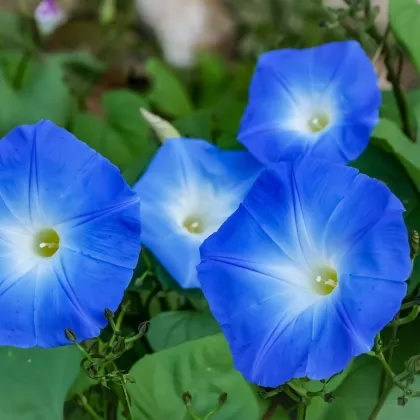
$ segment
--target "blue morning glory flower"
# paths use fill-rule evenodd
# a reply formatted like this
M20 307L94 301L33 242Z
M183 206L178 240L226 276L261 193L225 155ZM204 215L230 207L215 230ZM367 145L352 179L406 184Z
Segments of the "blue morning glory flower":
M199 287L196 274L196 266L200 262L199 247L208 236L216 231L227 218L235 211L255 180L261 168L260 164L246 151L223 151L203 140L180 138L167 139L155 156L145 173L134 187L140 198L142 205L142 243L151 250L159 261L177 282L184 288L192 288Z
M238 139L260 160L265 163L292 159L295 155L310 155L339 163L346 163L357 158L367 146L371 132L378 121L381 98L377 75L367 55L356 41L330 43L314 48L298 50L288 49L268 52L261 56L251 83L249 95L249 103L241 123Z
M18 347L48 347L69 344L64 333L65 328L71 328L80 340L96 337L107 322L103 314L106 308L116 311L130 280L140 251L140 228L139 199L124 181L118 169L107 160L65 130L46 120L35 125L18 127L0 141L0 345L10 345Z
M202 262L198 267L198 278L204 294L230 345L236 367L249 381L263 386L276 387L294 377L327 378L344 369L352 357L367 352L372 348L375 335L395 316L406 293L406 281L411 269L407 231L402 216L404 209L401 203L383 183L358 173L356 169L330 163L326 161L306 157L295 161L276 164L262 173L237 211L201 247Z

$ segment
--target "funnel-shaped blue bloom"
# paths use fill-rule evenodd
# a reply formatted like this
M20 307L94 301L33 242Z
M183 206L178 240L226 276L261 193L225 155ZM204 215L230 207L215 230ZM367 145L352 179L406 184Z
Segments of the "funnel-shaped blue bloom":
M246 151L223 151L205 141L181 138L174 138L166 140L153 159L146 172L134 187L142 202L142 241L154 254L160 262L176 281L184 288L199 287L195 268L200 263L199 247L206 238L217 230L226 219L235 211L255 180L262 166Z
M250 88L248 106L242 120L238 139L260 160L265 163L292 159L297 155L310 155L339 163L346 163L358 157L367 146L371 132L378 121L381 96L376 73L368 57L356 41L330 43L319 47L300 50L287 49L265 53L260 57Z
M68 344L63 330L71 327L79 340L95 337L106 324L104 309L116 310L132 275L132 271L137 262L140 246L139 199L126 183L115 166L65 130L46 121L34 125L15 128L0 143L0 344L21 347L41 346L46 347Z
M291 163L279 163L262 173L237 211L201 247L202 262L198 267L198 278L213 314L221 325L232 351L236 367L250 381L264 386L275 387L294 377L327 378L345 368L352 357L372 349L374 337L395 315L406 292L406 282L411 270L407 232L402 216L403 206L384 184L361 174L355 169L312 158L304 158Z

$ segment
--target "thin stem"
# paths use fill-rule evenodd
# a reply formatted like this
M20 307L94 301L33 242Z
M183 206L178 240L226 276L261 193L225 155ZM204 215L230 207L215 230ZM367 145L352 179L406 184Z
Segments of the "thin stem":
M306 406L302 401L298 406L297 416L296 420L305 420L306 416Z
M85 398L82 394L80 397L79 395L80 401L82 406L85 410L93 419L98 420L103 420L102 417L99 416L89 404L87 401L86 396Z
M222 406L218 406L214 408L204 417L204 419L202 420L207 420L211 418L215 413L219 411Z
M401 310L409 309L413 307L413 306L417 304L416 303L415 301L412 301L405 303L401 305Z
M152 271L153 269L153 265L148 255L147 256L147 251L143 248L141 252L141 254L146 265L149 271Z
M116 323L114 327L113 325L113 334L111 338L109 343L109 347L112 347L113 343L114 343L118 333L120 332L121 327L123 319L128 308L123 304L121 307L121 310L117 318L117 322Z
M281 396L279 394L272 398L272 399L269 406L262 419L263 420L268 420L272 418L277 410L277 408L280 404L280 400Z
M408 107L406 99L400 84L400 76L401 72L400 70L396 73L394 69L390 46L387 39L392 30L389 24L383 37L377 29L372 16L372 10L370 1L366 1L365 6L365 14L367 19L372 21L373 23L366 31L368 35L372 37L379 46L383 43L384 63L387 70L387 80L391 83L394 95L397 103L402 125L403 131L408 138L412 141L414 141L412 136L410 123L409 120ZM342 26L360 39L360 34L355 29L341 21ZM350 0L344 0L349 5L351 5Z
M284 391L286 395L294 401L298 403L302 402L301 401L301 398L297 396L287 387L285 387L283 391Z
M14 89L17 90L21 89L23 83L23 79L25 75L28 63L31 57L31 52L27 50L25 50L22 55L21 59L20 59L14 76L13 85Z
M375 420L382 408L388 396L388 395L392 388L392 386L391 386L384 391L381 396L378 400L377 403L369 417L368 420Z
M399 320L394 321L394 323L398 326L406 324L411 322L414 321L419 314L420 312L420 305L415 305L411 311L406 317L398 319Z
M396 376L387 362L383 354L379 352L376 356L381 363L382 363L383 367L389 376L392 380L393 384L399 388L404 392L406 391L406 387L401 382L396 379Z
M193 411L191 407L192 406L186 405L187 410L190 415L191 416L193 420L201 420Z

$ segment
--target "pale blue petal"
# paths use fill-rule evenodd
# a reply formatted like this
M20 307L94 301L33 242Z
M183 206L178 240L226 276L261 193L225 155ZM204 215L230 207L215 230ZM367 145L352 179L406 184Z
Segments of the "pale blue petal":
M1 275L0 292L0 306L1 310L0 333L0 345L8 345L27 348L35 346L37 342L36 337L36 331L34 317L34 309L36 294L36 273L32 270L20 269L16 266L6 271L5 267L10 267L10 262L8 257L1 257L0 262Z
M37 345L42 347L69 344L63 332L65 328L71 328L76 334L79 341L95 337L99 335L101 329L108 323L103 313L107 307L113 311L117 309L132 276L132 270L118 266L69 250L64 250L53 256L50 263L40 268L37 284L36 314L37 338Z
M80 340L97 335L106 323L103 314L104 308L116 309L130 280L137 261L140 248L140 218L138 197L127 185L116 167L69 133L50 122L42 121L35 125L18 127L10 132L0 143L0 223L0 296L3 322L0 326L1 343L23 347L37 346L48 347L69 344L64 334L65 328L72 328ZM34 235L44 229L53 229L59 234L59 249L51 257L43 258L35 251ZM68 252L75 256L70 262L66 261Z
M344 369L353 357L367 352L372 348L373 342L370 338L368 340L360 336L362 330L354 327L350 318L342 307L340 299L339 287L323 301L311 308L313 311L313 321L311 335L311 342L308 352L308 358L304 375L312 379L323 379L328 378Z
M346 163L360 155L367 145L372 129L378 123L381 98L376 72L370 60L358 43L354 41L328 43L318 47L300 50L287 49L265 53L260 58L250 87L249 102L241 123L238 139L260 160L265 163L293 159L298 153L327 159L339 163ZM306 124L313 114L307 110L327 111L331 118L329 126L319 133L315 134L307 130ZM290 130L290 122L298 118L301 122L296 129Z
M381 279L397 281L404 281L408 279L412 269L412 265L409 258L410 252L407 228L402 217L402 211L390 211L388 210L383 217L376 221L373 227L367 231L363 231L351 245L350 249L343 255L338 263L340 270L340 275L345 275L360 276L368 278L372 277Z
M198 267L198 277L213 314L220 323L230 345L236 367L250 381L263 386L275 387L294 377L327 378L344 369L352 358L372 349L374 337L396 314L406 291L405 281L411 269L407 233L402 216L403 206L384 184L360 174L354 169L311 158L298 158L294 162L273 165L261 174L241 206L201 247L201 263ZM335 268L338 274L338 284L328 296L321 295L314 286L324 267Z
M407 284L399 279L395 281L391 280L353 275L341 275L338 289L339 297L337 300L337 307L346 317L353 330L356 331L361 340L367 343L372 347L375 336L380 331L392 320L400 308L401 303L405 296L407 288ZM408 259L405 255L402 260Z
M235 363L235 367L250 381L265 386L277 386L292 377L306 355L309 344L310 336L305 328L309 327L303 317L300 334L295 336L292 342L282 341L283 330L287 330L289 324L294 322L301 308L295 304L296 288L265 274L227 262L212 261L210 259L201 263L198 269L200 283L203 291L208 301L213 314L219 322L226 337L229 342ZM276 349L283 344L283 352L279 354ZM293 349L293 357L288 353L289 349ZM272 364L275 353L276 363Z
M330 218L324 232L323 241L325 252L333 261L340 261L341 257L375 225L387 212L392 211L395 207L399 213L399 217L402 217L403 207L401 203L390 191L386 185L365 175L360 174L349 189L344 199L340 201Z
M269 169L262 173L255 183L250 193L243 202L244 206L252 216L260 225L267 234L290 259L300 266L305 266L307 262L305 250L310 246L310 240L305 229L301 215L301 209L293 188L292 173L292 167L287 164L279 164L271 170Z
M262 168L260 164L248 153L243 151L224 151L202 140L178 138L166 140L159 150L144 174L134 187L142 203L142 240L145 246L149 248L164 267L183 288L198 287L196 267L200 260L199 247L205 238L217 230L220 226L238 207ZM191 216L197 217L205 221L206 226L202 233L190 233L183 224Z

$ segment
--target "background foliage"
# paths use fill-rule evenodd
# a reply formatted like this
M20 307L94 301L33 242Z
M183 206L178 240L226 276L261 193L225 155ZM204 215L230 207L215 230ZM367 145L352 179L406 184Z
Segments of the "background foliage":
M392 32L388 31L385 40L376 29L366 1L348 1L354 9L330 11L320 1L292 2L285 0L255 0L247 2L229 0L228 5L236 22L237 36L234 52L226 58L214 53L202 53L191 71L177 71L165 63L154 39L138 25L127 2L121 2L112 25L101 26L95 14L76 16L47 40L39 36L30 14L0 12L0 134L4 135L14 126L48 119L68 129L119 167L130 186L139 178L159 146L159 139L138 111L143 108L169 121L182 136L204 138L226 149L241 148L235 139L241 116L247 102L247 92L257 56L263 51L274 48L314 46L331 40L358 39L372 56L379 51L389 63L389 78L395 89L383 92L382 118L365 153L352 164L363 172L386 183L406 206L405 218L409 229L420 229L420 152L419 147L420 90L402 89L401 63L411 63L420 71L420 7L416 0L390 0L390 21ZM0 416L1 420L28 419L117 419L184 420L197 418L228 419L295 419L297 414L293 391L264 398L271 390L260 390L245 381L234 368L229 348L200 290L182 290L147 250L143 250L132 281L115 319L117 333L109 326L98 339L79 348L72 346L54 349L28 349L0 348ZM312 398L305 415L308 420L418 419L420 411L420 400L411 398L405 408L396 403L402 392L387 380L381 365L374 357L362 356L330 383L309 382L304 385L307 392L323 391ZM419 319L395 329L388 328L381 339L386 344L397 337L400 342L385 354L395 372L403 372L407 359L420 353ZM415 262L406 302L414 302L420 283L420 263ZM121 338L135 335L144 321L150 321L149 332L125 346ZM228 395L225 404L218 403L224 392ZM325 393L332 393L331 403L325 402Z

